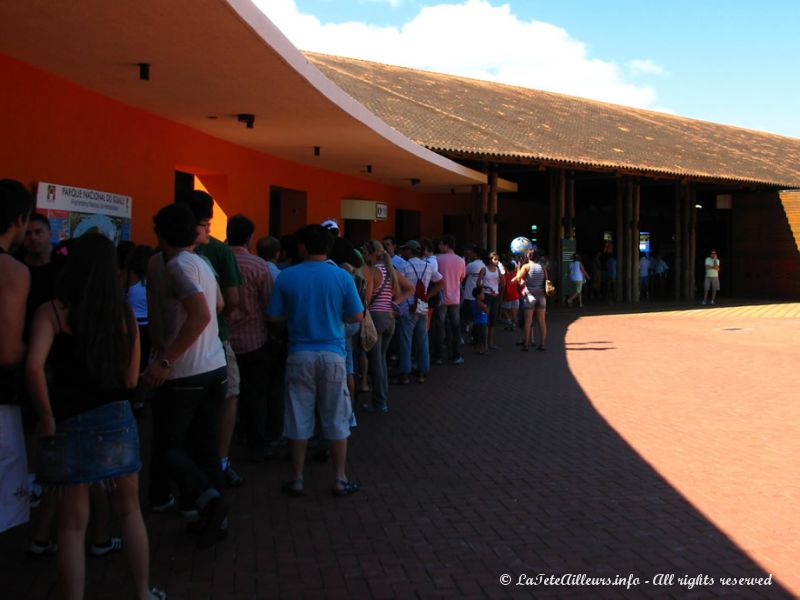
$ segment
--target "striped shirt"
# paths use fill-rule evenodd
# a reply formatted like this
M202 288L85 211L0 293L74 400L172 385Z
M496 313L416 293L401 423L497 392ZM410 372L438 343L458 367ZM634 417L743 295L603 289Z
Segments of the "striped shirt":
M387 272L386 268L381 262L374 266L381 272L382 278L381 284L374 289L369 307L370 311L377 312L393 312L394 310L392 303L393 291L391 280Z
M267 324L265 310L269 302L272 285L272 279L265 261L259 257L251 254L242 246L231 246L242 277L242 284L239 288L239 304L229 313L228 320L231 346L236 354L240 354L254 351L262 347L267 342Z
M529 265L529 269L526 275L525 280L528 292L536 292L544 290L545 278L545 274L544 269L541 264L531 262Z

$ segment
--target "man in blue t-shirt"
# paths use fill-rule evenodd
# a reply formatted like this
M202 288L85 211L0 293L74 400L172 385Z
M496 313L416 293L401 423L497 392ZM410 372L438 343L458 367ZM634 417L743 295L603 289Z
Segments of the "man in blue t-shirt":
M284 270L275 282L267 313L270 320L285 321L288 333L288 355L286 367L284 435L289 441L294 478L282 488L288 494L298 496L304 494L303 469L308 440L314 434L315 408L318 408L324 437L330 441L336 478L331 492L336 496L344 496L357 492L360 486L346 477L345 469L352 405L346 382L344 322L361 322L364 309L352 277L345 271L325 261L334 238L320 225L307 225L297 232L298 253L304 262Z

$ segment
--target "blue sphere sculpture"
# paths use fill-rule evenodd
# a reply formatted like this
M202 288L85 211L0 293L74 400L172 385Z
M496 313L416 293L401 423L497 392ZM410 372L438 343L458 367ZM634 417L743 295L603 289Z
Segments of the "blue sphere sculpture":
M530 239L521 236L512 240L510 244L510 251L513 255L518 256L525 256L529 251L533 249L533 245Z

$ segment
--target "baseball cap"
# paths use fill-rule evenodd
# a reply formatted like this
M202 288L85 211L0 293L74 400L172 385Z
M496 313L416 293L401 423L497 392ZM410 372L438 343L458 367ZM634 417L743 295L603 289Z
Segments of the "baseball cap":
M321 223L321 226L327 229L334 229L338 231L339 229L338 223L337 223L335 219L327 219Z

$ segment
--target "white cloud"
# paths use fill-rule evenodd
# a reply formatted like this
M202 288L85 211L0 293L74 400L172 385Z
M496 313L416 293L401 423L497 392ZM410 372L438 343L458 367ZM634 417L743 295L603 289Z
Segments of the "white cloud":
M628 67L632 74L637 75L641 74L646 75L661 75L666 74L665 68L649 59L636 59L628 62Z
M398 27L375 26L360 22L322 23L316 17L300 13L293 0L255 0L261 9L299 49L345 56L540 89L643 108L655 108L657 99L654 87L626 81L623 71L617 64L590 56L585 44L569 35L565 29L540 21L523 21L513 14L508 3L496 7L488 0L465 0L459 3L444 3L423 8L413 19ZM631 71L655 73L660 67L650 60L638 59L627 64Z

